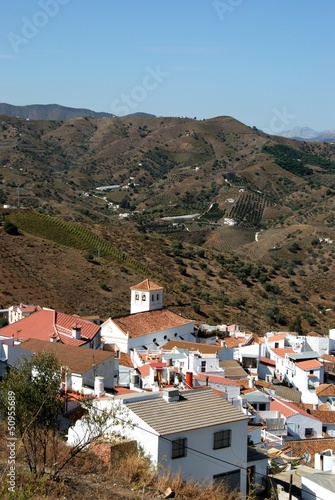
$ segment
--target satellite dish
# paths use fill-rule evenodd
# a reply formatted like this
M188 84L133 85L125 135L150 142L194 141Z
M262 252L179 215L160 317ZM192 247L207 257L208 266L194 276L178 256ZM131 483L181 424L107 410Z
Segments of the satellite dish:
M305 452L302 457L302 458L305 462L309 462L311 459L311 454L307 452Z

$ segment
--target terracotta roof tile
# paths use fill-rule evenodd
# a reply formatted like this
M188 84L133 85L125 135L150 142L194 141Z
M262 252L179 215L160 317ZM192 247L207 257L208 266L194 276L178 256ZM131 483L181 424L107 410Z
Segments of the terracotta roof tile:
M115 356L114 353L110 351L106 351L86 348L82 349L72 346L59 343L55 343L33 339L31 339L20 344L21 348L35 353L48 352L55 352L62 366L67 366L71 372L82 374L92 369L93 364L97 365L97 376L99 373L98 365Z
M260 363L271 366L276 366L276 364L275 360L269 359L271 358L261 357L260 359Z
M172 339L166 343L163 347L164 351L168 351L176 348L185 349L189 351L197 351L203 354L216 354L224 348L221 346L211 345L204 343L191 342L178 340L174 340Z
M333 384L320 384L316 389L316 394L319 396L335 396L335 385Z
M151 311L136 313L121 317L112 320L125 334L128 333L130 337L136 337L169 329L180 326L195 323L191 320L188 320L166 309L160 309Z
M335 411L330 410L326 411L316 410L310 410L312 416L313 416L319 420L324 424L335 424Z
M309 417L313 419L318 420L317 418L313 417L313 416L302 409L297 407L297 406L292 403L280 401L277 399L273 399L270 404L270 410L273 411L278 411L287 418L291 416L299 414L305 416Z
M335 438L308 438L310 439L293 440L288 441L286 447L282 450L287 454L291 452L294 456L300 456L303 464L304 464L310 467L314 467L314 461L315 453L319 453L329 449L335 450ZM310 453L311 460L307 461L303 460L305 455Z
M323 354L322 357L323 360L333 363L335 363L335 356L327 354Z
M305 371L315 369L319 369L322 365L318 360L314 359L310 360L309 360L298 362L296 364L297 367Z
M2 336L17 338L21 340L35 339L49 341L51 337L55 338L62 343L70 345L82 345L93 339L100 330L100 326L72 315L61 313L51 309L42 309L24 318L18 322L3 327L1 331ZM77 340L72 337L72 329L74 325L81 327L81 339Z
M280 342L278 341L282 340L286 339L287 333L281 333L283 334L274 335L270 337L268 337L267 342L267 343Z
M271 351L276 355L284 359L285 358L285 354L289 353L293 353L294 352L292 348L290 347L286 347L288 348L272 348Z
M145 280L134 286L130 287L131 290L135 290L152 291L161 290L164 288L163 287L156 284L152 281L148 279Z
M129 354L121 352L120 355L120 360L119 364L126 367L133 368L134 366L134 365Z
M223 385L238 386L240 385L237 381L221 376L208 373L198 373L193 376L193 379L196 380L204 381L210 383L220 384Z
M228 348L233 348L237 347L241 344L244 344L245 340L246 340L245 337L237 337L239 338L231 337L227 337L221 340L226 346Z
M307 333L307 337L322 337L322 335L314 331L309 332Z

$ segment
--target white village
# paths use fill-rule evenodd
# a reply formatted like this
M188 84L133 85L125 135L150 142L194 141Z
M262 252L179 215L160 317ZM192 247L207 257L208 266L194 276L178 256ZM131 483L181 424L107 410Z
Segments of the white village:
M265 332L260 336L237 325L210 325L198 323L164 308L164 288L148 278L130 288L130 314L104 320L97 316L86 318L31 304L13 305L3 312L9 323L0 330L0 378L4 378L8 370L15 368L20 359L47 351L56 353L62 368L62 381L59 390L62 397L67 445L75 446L88 440L93 431L83 418L71 419L79 404L85 404L86 399L93 403L89 411L111 410L115 405L132 425L124 425L121 417L108 424L94 452L100 453L114 446L116 436L121 444L132 443L141 448L157 467L181 473L184 478L199 481L225 480L232 490L237 488L246 499L252 486L261 499L269 487L275 488L277 499L296 498L334 499L335 443L335 327L322 335L313 332L303 335L288 331Z

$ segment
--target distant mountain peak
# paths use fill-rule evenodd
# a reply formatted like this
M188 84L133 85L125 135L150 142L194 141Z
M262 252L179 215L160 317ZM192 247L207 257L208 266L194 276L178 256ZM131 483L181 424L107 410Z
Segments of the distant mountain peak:
M284 137L292 139L302 140L306 141L325 142L335 142L335 130L327 130L320 132L315 130L308 127L296 127L290 130L282 132L277 135Z
M298 126L288 131L284 131L278 135L289 138L290 138L313 139L319 135L319 132L312 129L308 127L300 127Z

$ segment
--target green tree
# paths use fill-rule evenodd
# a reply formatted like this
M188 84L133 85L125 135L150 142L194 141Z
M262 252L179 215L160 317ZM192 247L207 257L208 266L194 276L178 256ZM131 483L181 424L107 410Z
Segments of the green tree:
M4 228L5 232L11 235L16 235L18 234L18 230L17 226L10 221L9 220L5 220L4 224Z
M298 333L299 335L303 335L303 330L301 322L301 317L302 316L298 315L290 322L288 326L290 331Z
M48 453L53 447L49 446L55 439L57 431L57 416L62 410L62 402L59 396L59 391L61 384L61 366L55 354L50 352L43 352L32 356L31 358L25 357L18 363L17 368L12 368L7 376L0 386L0 414L8 424L8 399L11 394L15 401L14 415L15 419L15 430L20 443L23 447L25 458L31 472L36 476L44 475L46 464L49 458L54 462L56 457L50 457Z

